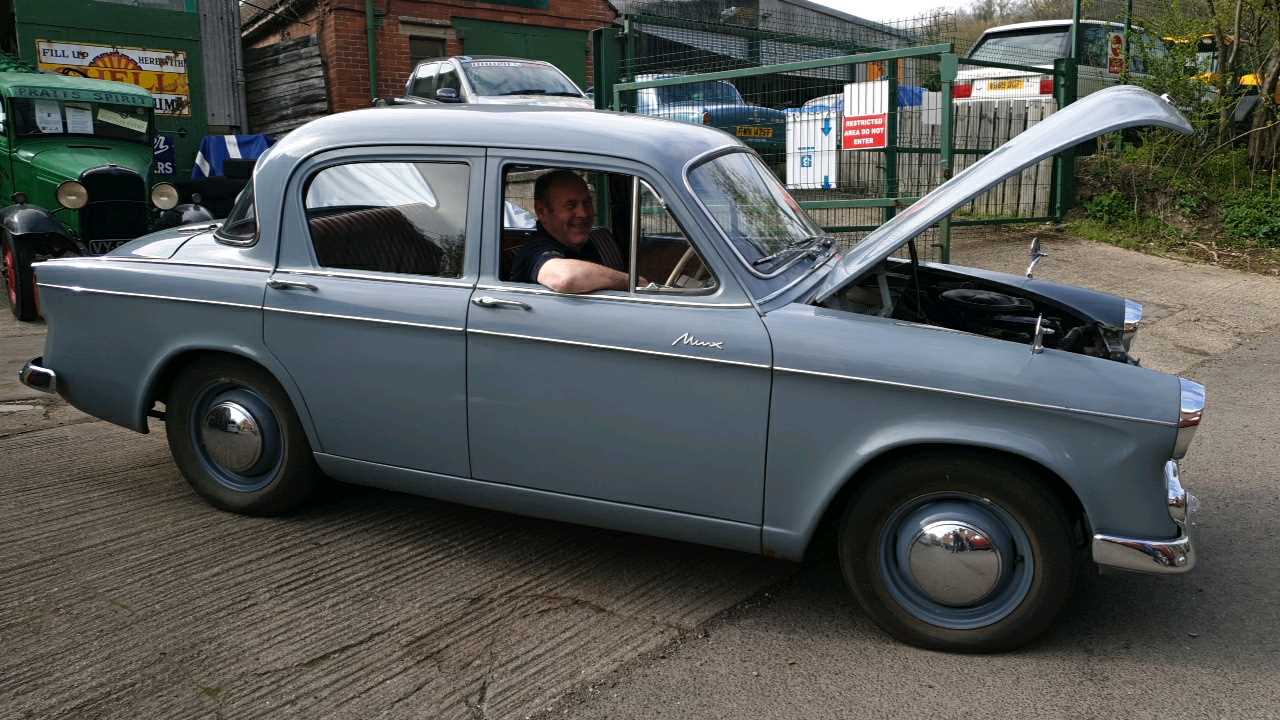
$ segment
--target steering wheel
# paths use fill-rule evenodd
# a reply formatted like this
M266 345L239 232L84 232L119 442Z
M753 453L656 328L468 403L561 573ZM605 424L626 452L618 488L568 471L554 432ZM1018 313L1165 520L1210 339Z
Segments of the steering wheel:
M684 252L665 281L664 286L669 287L675 287L674 282L678 280L689 261L697 257L694 249L691 244ZM699 259L700 267L689 279L695 282L709 278L709 270L704 262Z

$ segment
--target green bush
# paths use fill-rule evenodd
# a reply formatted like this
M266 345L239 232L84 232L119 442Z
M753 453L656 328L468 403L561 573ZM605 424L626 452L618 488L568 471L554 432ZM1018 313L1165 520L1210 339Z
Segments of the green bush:
M1116 224L1130 220L1133 216L1133 207L1131 201L1119 191L1112 190L1096 196L1083 204L1086 215L1091 219L1109 225Z
M1252 241L1261 247L1280 247L1280 197L1261 191L1246 191L1229 195L1223 205L1223 223L1226 234L1231 238L1243 241Z

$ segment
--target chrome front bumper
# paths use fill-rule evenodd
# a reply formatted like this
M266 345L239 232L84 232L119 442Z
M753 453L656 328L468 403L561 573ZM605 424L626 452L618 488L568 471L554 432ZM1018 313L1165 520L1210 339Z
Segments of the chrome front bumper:
M36 390L48 393L57 393L57 377L54 371L42 366L43 358L37 357L25 363L18 373L18 379L24 385Z
M1121 537L1098 533L1093 536L1091 547L1093 559L1098 565L1131 571L1159 574L1181 574L1189 571L1195 566L1197 558L1188 530L1191 515L1197 504L1195 497L1185 491L1180 483L1179 470L1176 460L1169 460L1164 469L1169 514L1179 528L1179 536L1171 540L1153 540Z

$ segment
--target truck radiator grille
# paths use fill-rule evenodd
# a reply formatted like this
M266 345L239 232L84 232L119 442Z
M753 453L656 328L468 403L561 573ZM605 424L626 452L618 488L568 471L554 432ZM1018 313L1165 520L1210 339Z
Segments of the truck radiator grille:
M95 254L100 254L119 244L102 241L132 239L146 233L148 225L148 201L145 181L138 174L126 168L107 166L85 171L79 179L88 192L89 203L79 211L81 237Z

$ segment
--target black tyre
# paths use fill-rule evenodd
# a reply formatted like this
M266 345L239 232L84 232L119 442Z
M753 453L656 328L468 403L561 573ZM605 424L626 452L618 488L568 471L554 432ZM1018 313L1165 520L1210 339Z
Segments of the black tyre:
M3 279L8 306L15 317L21 321L34 320L37 315L34 274L28 253L25 248L15 242L6 231L0 239L0 275Z
M304 431L285 392L268 372L250 362L229 358L209 358L186 366L174 378L166 405L168 441L174 461L196 492L217 508L248 515L273 515L297 508L313 494L321 477Z
M1079 565L1069 517L1038 475L1020 464L993 456L959 451L924 453L878 470L851 499L839 527L838 552L843 575L858 603L879 626L901 641L924 648L960 652L1000 652L1029 643L1050 627L1075 587Z

